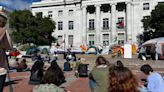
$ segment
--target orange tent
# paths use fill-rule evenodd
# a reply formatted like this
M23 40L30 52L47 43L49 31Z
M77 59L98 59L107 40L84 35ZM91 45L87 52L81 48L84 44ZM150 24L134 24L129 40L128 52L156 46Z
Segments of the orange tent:
M84 53L85 52L87 51L87 47L85 45L81 45L80 47Z

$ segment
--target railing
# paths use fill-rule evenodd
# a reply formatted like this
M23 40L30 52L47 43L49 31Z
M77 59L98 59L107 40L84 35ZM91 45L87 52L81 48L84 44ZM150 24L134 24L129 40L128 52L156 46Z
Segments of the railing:
M95 28L88 28L88 30L95 30Z
M115 29L119 32L120 31L122 31L120 32L125 31L125 27L121 28L117 27L117 29Z
M110 28L108 27L102 27L102 31L105 32L109 32L110 30Z
M95 28L88 28L87 33L95 33L96 32Z

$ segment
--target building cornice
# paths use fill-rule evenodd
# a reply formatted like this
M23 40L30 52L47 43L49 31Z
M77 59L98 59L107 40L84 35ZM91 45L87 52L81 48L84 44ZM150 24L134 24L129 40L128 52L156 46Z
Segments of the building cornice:
M62 0L58 0L56 1L46 1L36 2L32 3L31 8L35 8L46 7L61 6L67 5L80 4L81 3L80 0L75 0L69 1L65 0L67 1Z

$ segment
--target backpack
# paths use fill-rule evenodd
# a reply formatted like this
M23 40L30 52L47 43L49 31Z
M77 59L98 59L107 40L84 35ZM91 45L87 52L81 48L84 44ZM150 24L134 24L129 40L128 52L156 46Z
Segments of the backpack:
M87 77L88 75L88 64L79 64L78 69L79 77Z

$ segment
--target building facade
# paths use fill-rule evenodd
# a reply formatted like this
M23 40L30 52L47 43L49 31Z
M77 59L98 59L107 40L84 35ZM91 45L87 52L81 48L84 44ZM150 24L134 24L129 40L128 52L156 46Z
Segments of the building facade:
M140 21L144 18L148 17L157 4L160 3L164 2L164 0L43 0L40 2L36 2L31 4L33 14L41 13L43 17L49 17L53 19L51 20L54 20L56 24L56 29L55 29L53 34L51 34L57 38L59 43L65 41L66 46L70 46L91 45L102 45L107 46L113 43L123 44L128 42L129 43L137 43L137 35L142 33L144 31L142 21Z

